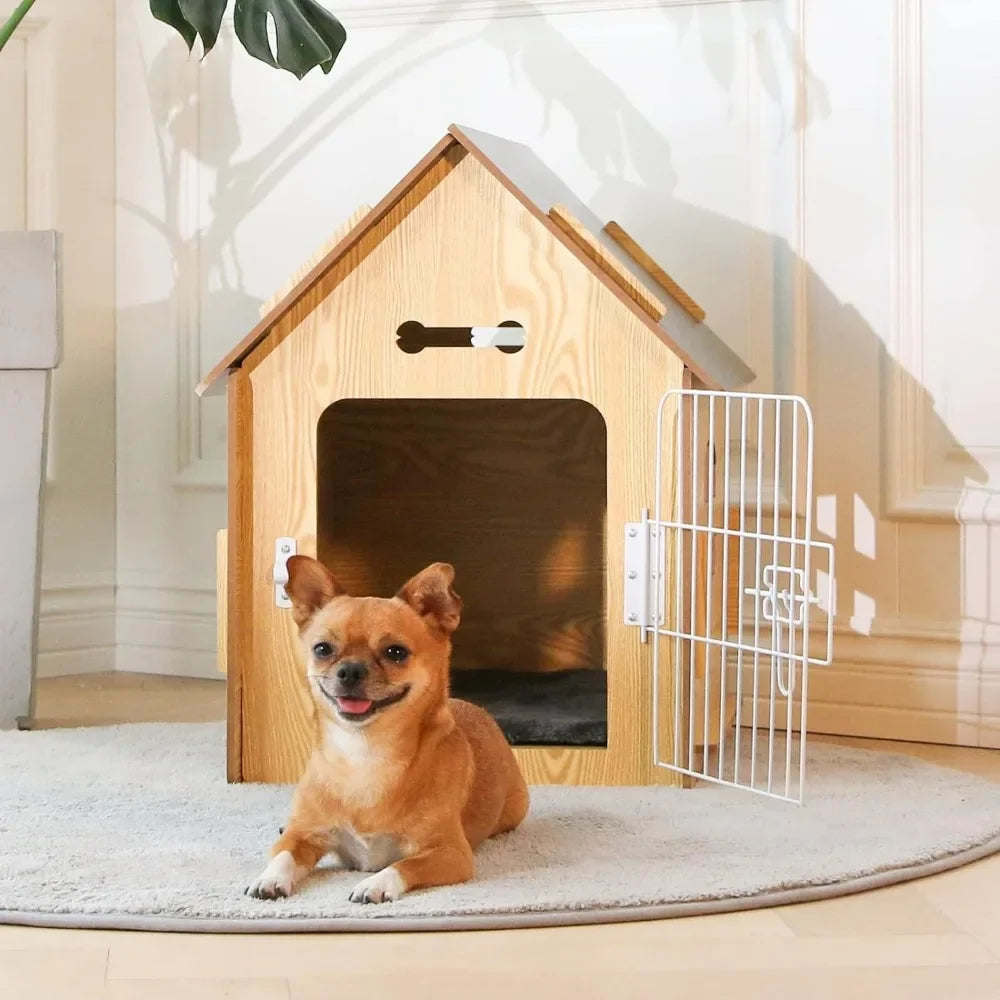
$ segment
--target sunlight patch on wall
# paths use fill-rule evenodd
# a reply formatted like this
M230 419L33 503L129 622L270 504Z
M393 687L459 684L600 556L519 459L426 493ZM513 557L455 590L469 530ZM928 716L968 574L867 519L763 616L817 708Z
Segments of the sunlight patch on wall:
M991 524L964 524L961 530L961 539L962 613L965 618L984 623L998 620L998 606L1000 602L1000 560L996 559L995 553L1000 550L996 543L1000 535Z
M867 636L871 634L871 627L876 611L876 603L874 598L860 591L854 590L854 612L850 621L850 626L853 631Z
M875 558L876 547L875 528L875 519L869 507L859 495L854 494L854 543L855 551L871 559Z
M816 593L818 600L818 607L830 617L836 617L836 580L824 571L818 569L816 579Z
M837 498L835 494L817 496L816 503L816 527L819 532L831 539L836 539Z

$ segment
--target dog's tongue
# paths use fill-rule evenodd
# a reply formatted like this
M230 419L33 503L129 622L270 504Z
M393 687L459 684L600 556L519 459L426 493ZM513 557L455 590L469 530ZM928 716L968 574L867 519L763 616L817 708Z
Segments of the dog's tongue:
M373 704L372 700L353 699L349 698L339 697L337 700L338 707L346 714L363 714L369 710Z

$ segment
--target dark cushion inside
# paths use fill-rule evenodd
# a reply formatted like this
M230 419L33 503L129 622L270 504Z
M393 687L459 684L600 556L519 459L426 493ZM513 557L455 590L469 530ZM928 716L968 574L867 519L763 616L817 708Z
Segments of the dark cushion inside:
M455 670L451 676L451 695L483 707L495 718L510 743L517 746L607 746L607 679L605 670L589 669L574 669L545 673L505 670Z

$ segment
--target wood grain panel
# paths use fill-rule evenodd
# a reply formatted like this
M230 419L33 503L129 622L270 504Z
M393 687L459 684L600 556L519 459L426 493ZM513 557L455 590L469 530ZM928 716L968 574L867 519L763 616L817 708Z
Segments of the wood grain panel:
M658 673L656 679L658 753L656 759L665 764L685 765L689 731L688 720L693 687L690 669L690 643L674 637L656 637L652 641L658 643ZM660 478L661 502L660 517L664 520L684 520L690 499L690 484L695 466L689 433L693 411L692 400L687 397L674 396L661 410L662 441L671 443L664 451ZM693 616L693 540L689 531L669 530L664 541L664 605L662 610L666 620L690 632ZM692 374L686 369L682 375L682 388L692 388ZM683 778L684 787L690 787L690 779Z
M227 776L229 781L243 781L247 731L244 725L244 682L248 679L253 682L254 631L251 625L256 577L253 561L254 534L253 529L253 481L254 461L252 439L252 386L245 372L234 372L227 383L228 429L228 482L226 647L227 683Z
M456 587L464 602L462 626L455 638L453 667L548 671L584 667L602 669L604 656L605 501L607 457L604 420L594 406L579 400L342 400L324 412L318 427L318 553L350 593L391 595L407 578L433 561L448 561L456 567Z
M550 218L574 243L584 254L614 280L622 290L654 320L659 321L666 314L666 306L661 302L615 259L603 249L592 234L564 206L556 205L549 210Z
M604 663L608 669L609 744L607 750L548 748L519 749L518 758L530 781L615 784L675 780L651 765L651 683L647 652L636 630L623 625L622 523L635 519L652 498L656 405L664 389L681 384L683 365L609 289L595 280L586 265L471 156L441 174L438 185L399 207L367 252L364 266L346 272L302 313L268 358L249 372L258 406L254 407L254 597L252 618L257 654L245 670L246 779L295 781L305 760L309 725L293 625L288 611L274 607L270 577L274 538L286 534L297 537L300 551L315 550L317 525L317 424L329 404L341 399L391 398L434 399L584 399L604 416L608 440L607 535L604 564L607 613ZM493 324L501 317L519 321L528 333L526 349L512 356L489 350L428 351L406 356L395 345L394 331L407 318L435 325Z
M615 221L610 221L604 228L605 232L641 267L698 323L703 322L706 316L704 309L694 301L688 293Z

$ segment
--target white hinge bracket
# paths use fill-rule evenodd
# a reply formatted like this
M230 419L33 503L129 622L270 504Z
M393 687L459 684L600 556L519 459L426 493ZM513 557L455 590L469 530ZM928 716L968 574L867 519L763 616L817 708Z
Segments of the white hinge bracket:
M289 537L279 537L275 543L275 559L273 569L274 597L275 605L282 608L292 608L292 603L286 592L285 587L288 581L287 560L290 556L295 555L297 551L296 539Z
M643 511L643 521L625 523L624 535L624 624L643 628L643 642L646 637L646 632L654 627L654 614L655 596L658 591L658 575L662 570L662 542L656 525L648 520L647 512ZM662 622L662 608L659 617Z

